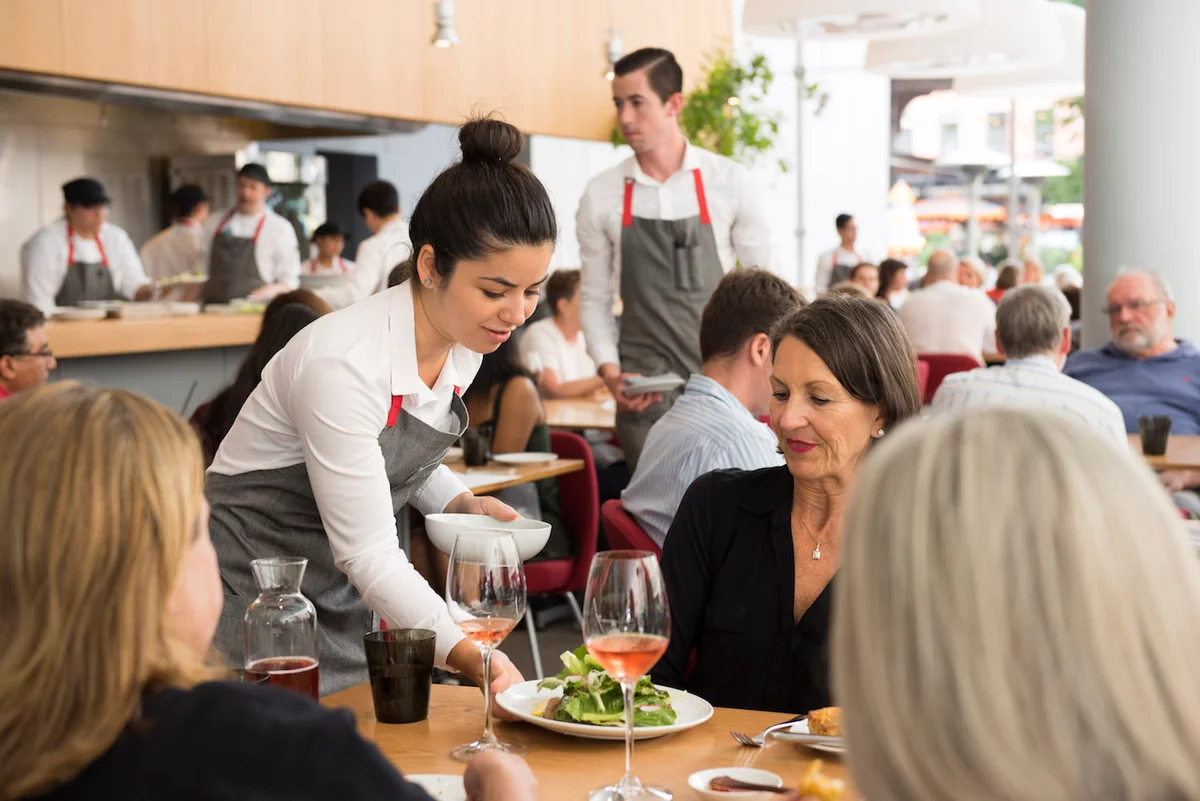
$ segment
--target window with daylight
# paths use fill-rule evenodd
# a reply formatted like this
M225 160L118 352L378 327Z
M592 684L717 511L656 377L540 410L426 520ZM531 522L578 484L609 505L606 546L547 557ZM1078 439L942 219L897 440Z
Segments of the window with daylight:
M1052 158L1054 151L1053 137L1054 133L1054 119L1053 110L1038 111L1035 116L1035 154L1040 158Z
M951 154L958 150L958 126L957 122L948 122L943 124L942 128L941 153L943 156Z
M1004 113L993 113L988 116L987 145L989 150L1000 152L1009 152L1008 131L1008 115Z

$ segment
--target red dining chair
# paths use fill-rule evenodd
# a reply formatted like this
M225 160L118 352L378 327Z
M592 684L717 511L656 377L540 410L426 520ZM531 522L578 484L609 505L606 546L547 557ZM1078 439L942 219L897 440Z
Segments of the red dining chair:
M922 359L918 359L917 363L918 373L919 394L924 402L929 381L931 369L929 363Z
M968 355L960 354L918 354L919 361L929 364L929 375L923 396L923 403L927 404L932 403L935 394L946 376L954 373L967 371L979 368L983 366L974 358Z
M581 611L573 593L585 589L592 561L597 549L599 522L599 492L594 460L590 446L580 434L564 431L551 431L551 450L562 459L577 459L583 461L584 469L557 477L564 522L572 543L572 554L566 558L524 563L528 594L560 595L566 599L581 629L583 622ZM536 676L540 680L544 677L533 611L527 609L525 617Z
M600 509L605 532L610 545L616 550L633 550L648 551L661 558L661 549L641 527L633 517L629 515L619 500L614 499L605 502Z

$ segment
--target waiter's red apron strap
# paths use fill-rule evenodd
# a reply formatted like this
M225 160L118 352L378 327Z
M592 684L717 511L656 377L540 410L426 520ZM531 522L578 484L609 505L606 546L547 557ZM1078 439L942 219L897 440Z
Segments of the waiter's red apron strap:
M711 221L701 171L698 167L692 170L698 204L700 222L704 225L711 225ZM630 227L633 223L633 212L632 208L634 181L632 177L625 178L622 218L622 227Z
M403 402L403 395L393 395L391 401L391 405L387 421L387 427L394 427L397 423ZM462 388L456 384L454 390L455 395L461 395Z
M236 207L228 212L215 229L213 237L215 239L221 233L236 211ZM264 212L260 218L255 230L252 240L256 243L258 238L265 223L267 214Z
M68 254L66 263L69 268L74 263L74 241L73 243L74 232L72 226L68 223L67 229L68 247ZM107 269L109 264L98 230L94 240L99 251L102 265Z

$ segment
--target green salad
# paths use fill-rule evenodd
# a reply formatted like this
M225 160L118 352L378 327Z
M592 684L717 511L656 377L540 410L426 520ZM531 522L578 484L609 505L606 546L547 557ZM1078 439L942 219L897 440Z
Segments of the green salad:
M560 656L565 668L556 676L539 681L538 690L563 688L563 695L536 706L532 714L560 721L606 726L625 726L623 693L621 686L588 652L586 646L581 646L573 652L565 652ZM669 695L655 687L649 677L642 677L635 689L635 710L634 723L636 727L673 725L676 721L676 713L670 703Z

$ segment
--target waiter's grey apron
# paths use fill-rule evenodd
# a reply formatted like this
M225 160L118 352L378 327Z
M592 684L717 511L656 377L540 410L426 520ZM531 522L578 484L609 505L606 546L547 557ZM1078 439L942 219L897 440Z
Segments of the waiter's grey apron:
M244 298L264 285L256 260L256 244L266 219L267 212L263 212L252 238L236 237L224 230L236 210L231 210L221 221L217 228L211 244L207 279L204 291L204 302L223 304L237 298Z
M55 298L55 304L62 307L75 306L84 301L119 299L113 283L107 258L98 234L94 238L101 257L101 262L80 262L75 260L72 227L68 224L67 232L68 244L67 269L59 290Z
M835 250L832 260L832 265L829 285L824 289L830 289L838 284L850 279L855 268L863 262L855 251L854 256L856 260L853 264L847 265L838 263L838 256L839 250Z
M708 210L701 171L694 168L693 173L699 213L696 217L673 220L639 218L632 215L634 179L626 178L622 219L620 292L624 309L620 326L619 351L622 371L651 376L672 372L684 379L700 371L700 320L704 307L724 273L720 260ZM616 429L631 472L635 467L649 430L682 393L679 389L664 394L664 400L639 413L617 411Z
M250 569L250 560L261 557L300 556L308 559L301 592L317 607L320 692L323 696L368 680L363 637L374 626L372 613L346 575L336 567L304 463L232 476L208 474L205 493L211 506L210 532L218 557L225 595L224 604L214 643L231 666L242 667L245 610L259 593ZM441 432L401 410L401 396L394 396L388 424L378 435L392 494L393 513L398 515L413 493L441 463L447 450L467 428L467 411L456 391L451 405L456 431Z

